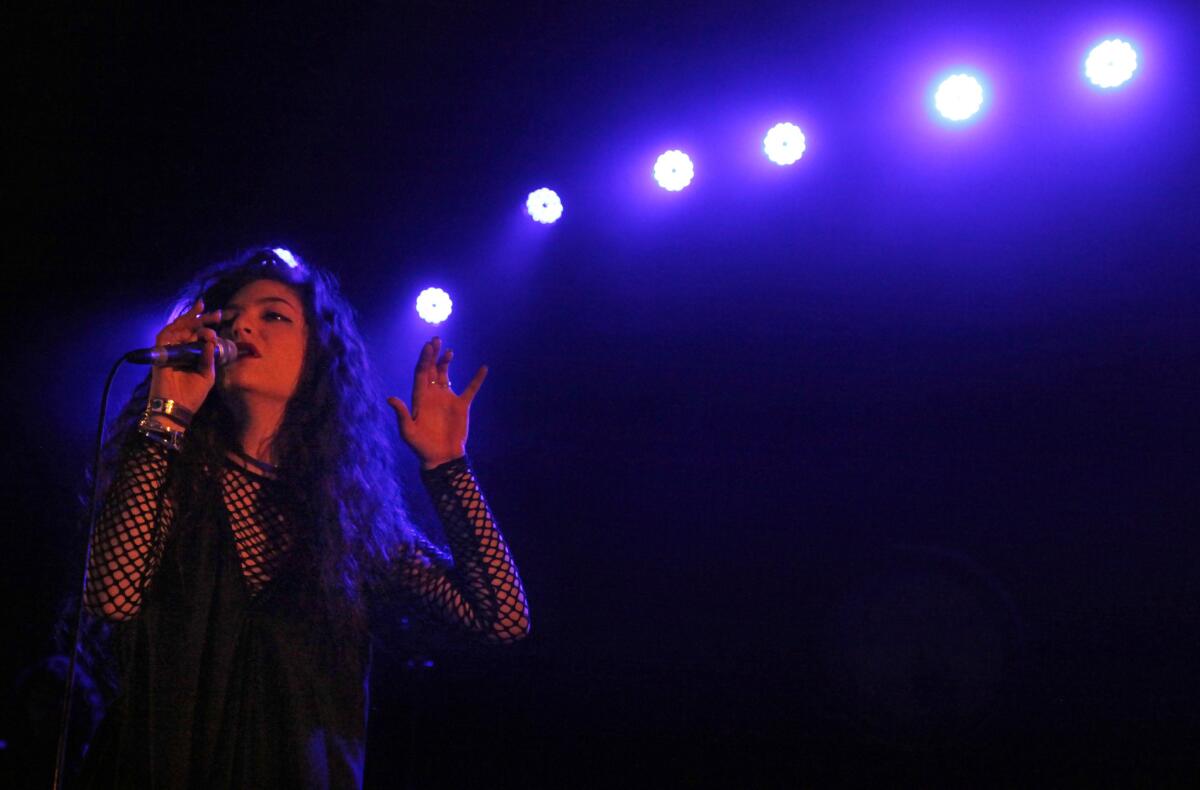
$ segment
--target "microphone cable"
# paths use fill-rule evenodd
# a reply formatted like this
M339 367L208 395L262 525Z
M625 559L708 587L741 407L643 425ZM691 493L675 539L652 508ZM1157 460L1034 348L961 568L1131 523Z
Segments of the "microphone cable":
M92 492L89 507L87 538L81 585L62 709L52 790L62 790L64 768L80 637L82 632L84 613L84 598L87 588L92 538L97 519L100 482L99 476L109 394L116 373L125 360L124 355L115 362L106 378L101 399L92 466Z

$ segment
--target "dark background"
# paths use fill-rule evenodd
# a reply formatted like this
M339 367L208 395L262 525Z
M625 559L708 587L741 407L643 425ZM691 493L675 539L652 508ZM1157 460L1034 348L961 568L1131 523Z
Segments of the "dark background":
M368 4L347 8L49 10L10 25L8 195L19 204L6 237L6 426L0 675L7 683L50 651L56 610L79 576L78 505L103 375L120 350L149 343L177 287L199 267L256 244L284 245L339 274L392 391L403 395L424 327L411 313L414 294L430 284L450 290L457 309L439 331L459 352L458 381L485 360L493 369L474 411L471 455L524 574L535 636L514 650L489 650L422 635L392 641L376 655L368 784L383 787L651 784L721 786L1186 782L1197 775L1198 681L1196 406L1200 353L1198 20L1189 4L946 4L641 2L598 4ZM990 102L978 123L952 130L930 118L928 96L937 75L963 63L980 68L990 81ZM1139 43L1143 66L1126 89L1101 95L1079 73L1089 45L1116 33ZM775 168L758 153L764 129L787 118L806 128L810 149L794 168ZM655 155L672 146L690 151L699 175L687 191L668 195L648 180ZM562 193L567 213L556 226L534 226L521 212L525 193L546 184ZM0 721L11 744L20 720L10 704Z

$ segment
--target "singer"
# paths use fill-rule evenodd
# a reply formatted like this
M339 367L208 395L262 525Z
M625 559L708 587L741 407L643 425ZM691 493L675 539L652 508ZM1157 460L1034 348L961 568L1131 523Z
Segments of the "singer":
M294 267L266 249L201 273L187 291L195 303L158 333L157 347L204 342L198 365L191 368L156 367L135 392L106 448L103 507L92 541L84 604L89 612L110 622L120 666L120 692L89 751L82 785L95 788L360 787L364 770L370 625L380 617L399 617L394 606L409 600L483 640L507 644L527 635L530 621L518 572L465 456L469 408L486 375L485 367L456 395L448 377L453 355L436 337L420 349L410 402L388 398L403 441L414 453L450 544L448 557L422 539L401 508L399 485L386 462L396 442L350 310L331 275L302 263ZM221 337L237 344L236 360L215 365L214 348Z

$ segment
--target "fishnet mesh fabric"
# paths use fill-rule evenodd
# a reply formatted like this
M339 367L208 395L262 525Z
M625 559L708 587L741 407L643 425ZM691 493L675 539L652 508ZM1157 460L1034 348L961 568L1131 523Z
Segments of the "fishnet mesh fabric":
M270 481L251 475L237 467L227 467L223 477L222 492L235 540L244 582L251 595L256 596L275 575L294 543L293 536L275 498L264 492L264 488L270 486Z
M437 613L494 642L512 642L526 635L529 625L525 595L513 560L466 459L461 458L432 470L422 471L422 477L442 522L454 559L453 563L427 543L420 544L401 568L402 583Z
M528 630L525 596L511 556L465 458L421 474L443 522L453 560L424 541L401 557L397 574L404 588L437 614L491 641L508 642L521 638ZM169 450L145 440L132 446L122 459L117 478L107 494L93 540L85 599L86 608L111 620L128 620L139 612L143 593L158 567L174 515L169 497L160 495L169 473ZM272 493L272 482L232 465L223 471L222 492L245 584L252 597L261 592L281 568L295 542L295 535Z
M127 449L122 458L117 476L106 497L93 538L84 603L88 609L112 620L127 620L140 610L143 589L159 563L173 513L169 499L158 495L167 478L168 449L148 441L141 441Z

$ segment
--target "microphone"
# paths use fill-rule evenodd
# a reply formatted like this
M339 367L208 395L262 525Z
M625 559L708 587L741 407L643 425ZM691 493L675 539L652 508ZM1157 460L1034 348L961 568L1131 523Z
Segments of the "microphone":
M188 343L167 345L133 350L125 354L124 360L132 363L179 368L194 368L199 365L205 345L202 340ZM238 350L234 341L218 337L214 351L214 362L217 367L224 366L238 359Z

